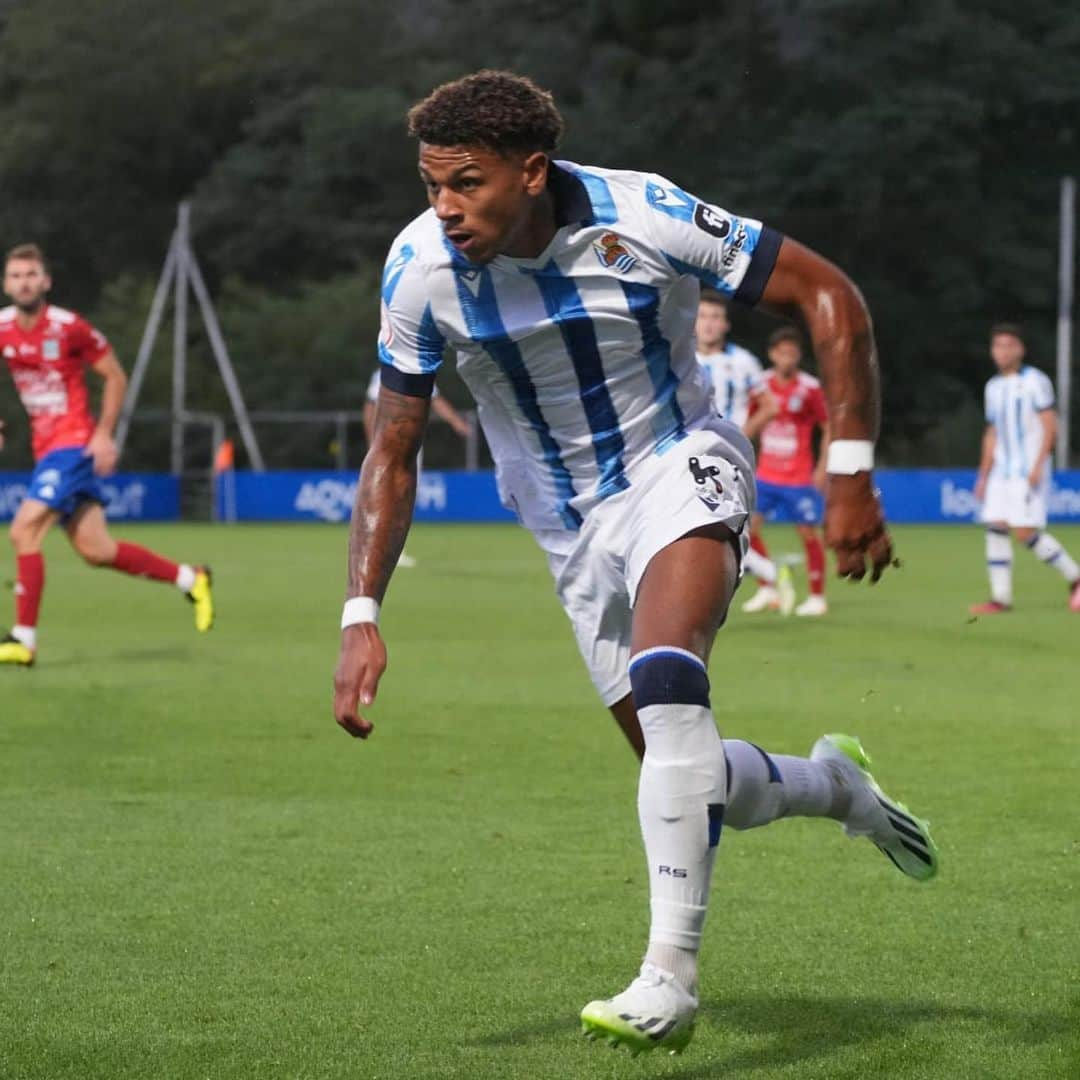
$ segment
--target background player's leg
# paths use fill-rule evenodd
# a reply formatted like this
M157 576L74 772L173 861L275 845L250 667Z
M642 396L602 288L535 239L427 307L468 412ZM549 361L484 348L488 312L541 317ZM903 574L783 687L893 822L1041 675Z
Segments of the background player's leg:
M827 606L824 595L825 587L825 555L824 548L815 526L807 524L798 524L797 530L804 546L806 560L809 596L805 602L795 609L795 614L802 616L818 616L826 614Z
M175 585L187 594L195 583L196 569L188 564L178 564L138 545L116 540L109 533L104 511L100 504L87 502L82 505L68 521L65 527L72 545L80 556L92 566L110 567L121 572Z
M1034 528L1015 529L1016 538L1027 546L1038 559L1059 572L1074 591L1080 585L1080 567L1058 540L1047 532Z
M635 602L630 677L645 745L639 788L639 814L648 863L652 917L646 961L672 973L690 993L696 992L698 951L705 917L712 869L726 795L726 772L723 747L711 710L705 664L716 632L725 616L737 582L738 566L729 530L719 525L683 537L658 553L647 566Z
M10 635L29 650L36 650L36 630L45 580L44 560L41 551L45 536L58 518L58 513L46 504L28 497L21 504L10 527L9 536L16 555L17 571L15 591L16 601L16 619Z
M1012 548L1008 525L1003 522L993 522L986 526L985 537L986 561L989 579L991 604L1006 608L1011 607L1013 601L1012 582Z
M767 546L761 534L762 516L756 513L751 521L750 549L745 556L745 569L756 577L759 586L755 594L742 605L742 611L750 613L772 610L778 610L780 606L780 595L776 587L777 579L777 570L769 555Z

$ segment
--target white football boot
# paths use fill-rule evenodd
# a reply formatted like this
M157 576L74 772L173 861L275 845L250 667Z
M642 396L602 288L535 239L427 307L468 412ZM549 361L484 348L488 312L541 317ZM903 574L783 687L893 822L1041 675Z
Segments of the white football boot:
M641 967L639 976L621 993L610 999L591 1001L581 1012L582 1032L590 1039L605 1038L613 1047L626 1046L633 1056L645 1051L663 1049L673 1054L682 1052L692 1037L698 1001L668 972L646 961Z
M812 594L801 604L795 608L794 614L799 617L818 617L826 615L828 611L828 606L825 597L819 594Z
M746 613L756 613L764 611L775 611L780 609L780 597L776 587L764 584L759 586L755 594L741 606L741 610Z
M938 849L929 832L928 823L913 816L904 805L889 798L878 785L870 771L870 760L857 737L841 734L828 734L817 740L810 752L810 760L827 764L838 771L851 792L851 806L842 827L849 837L868 837L890 860L902 872L920 881L927 881L936 875L939 867Z

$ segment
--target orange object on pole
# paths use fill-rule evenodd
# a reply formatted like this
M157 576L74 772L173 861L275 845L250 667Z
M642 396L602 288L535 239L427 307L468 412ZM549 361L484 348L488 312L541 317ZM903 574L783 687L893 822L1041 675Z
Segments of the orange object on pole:
M233 469L235 464L235 447L232 440L225 439L220 444L215 456L214 465L214 471L219 474Z

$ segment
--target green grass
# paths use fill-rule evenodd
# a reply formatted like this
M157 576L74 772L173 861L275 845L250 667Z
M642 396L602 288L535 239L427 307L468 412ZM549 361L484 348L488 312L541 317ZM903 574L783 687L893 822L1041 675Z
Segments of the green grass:
M733 616L710 666L721 728L781 751L802 752L825 730L862 735L886 789L935 823L944 872L927 887L902 878L866 841L848 842L834 824L796 820L723 838L703 961L703 1009L697 1037L683 1058L617 1056L577 1035L576 1012L587 999L620 990L636 968L646 932L645 876L636 825L634 760L593 695L539 553L525 533L507 528L417 528L408 546L421 565L396 577L383 619L391 655L369 743L349 741L329 715L346 534L340 527L130 529L131 538L215 565L221 622L208 639L193 634L188 606L172 591L82 567L51 537L41 659L35 671L0 671L0 1078L421 1078L852 1077L1063 1077L1080 1075L1080 717L1080 619L1064 611L1061 580L1018 550L1015 615L970 623L965 607L986 592L977 530L898 530L905 567L874 589L834 584L831 616L819 622ZM1080 551L1080 530L1058 529L1061 538ZM795 538L781 529L772 539L791 551Z

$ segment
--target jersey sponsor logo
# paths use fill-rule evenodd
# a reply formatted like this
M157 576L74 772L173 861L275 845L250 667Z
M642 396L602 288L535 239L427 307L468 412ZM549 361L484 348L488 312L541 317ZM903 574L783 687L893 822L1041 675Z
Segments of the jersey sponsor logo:
M693 220L695 204L696 200L684 191L676 187L666 188L654 182L649 181L646 186L646 200L654 209L678 220L689 222Z
M631 254L617 234L611 232L603 234L598 242L593 244L593 248L602 266L616 270L620 274L629 272L638 263L636 257Z
M699 203L695 206L693 220L699 229L719 239L727 237L731 230L731 220L717 209L704 203Z
M721 258L722 265L728 270L732 267L748 241L748 234L742 222L738 222L735 227L734 233Z
M787 406L788 410L792 412L797 412L801 411L804 402L802 397L798 395L793 395L788 399Z
M58 361L61 355L60 348L60 341L55 338L48 338L43 340L42 345L42 356L45 361Z

